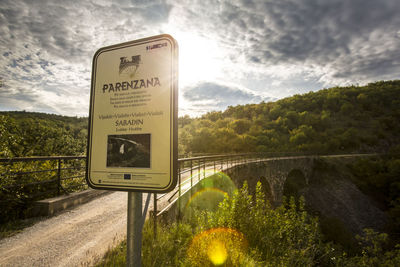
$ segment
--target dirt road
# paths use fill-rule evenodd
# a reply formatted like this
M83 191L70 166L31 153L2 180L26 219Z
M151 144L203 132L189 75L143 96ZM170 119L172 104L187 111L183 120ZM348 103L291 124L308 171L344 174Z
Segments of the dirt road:
M101 258L108 249L114 246L126 237L127 225L127 192L115 192L96 199L90 202L64 212L53 217L44 219L32 226L25 229L20 233L12 237L0 240L0 266L82 266L91 266L96 259ZM168 205L169 196L174 194L174 192L170 192L158 202L158 212ZM153 210L153 194L148 209L147 217L149 215L149 211ZM147 194L143 194L143 209L147 198ZM182 180L187 179L190 173L186 173L182 176ZM184 189L191 184L187 184L182 188ZM208 166L207 170L212 168Z
M95 259L101 257L109 247L114 245L126 236L127 202L127 192L114 192L77 207L45 220L39 222L13 237L0 240L0 266L72 266L91 265ZM147 194L143 194L143 200L146 200ZM149 210L153 209L151 200Z

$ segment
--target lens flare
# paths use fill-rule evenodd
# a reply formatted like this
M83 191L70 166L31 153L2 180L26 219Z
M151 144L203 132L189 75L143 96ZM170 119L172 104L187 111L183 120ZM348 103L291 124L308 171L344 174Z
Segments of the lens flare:
M220 266L225 264L231 266L236 266L241 264L246 259L246 255L248 244L243 234L236 230L229 228L214 228L203 232L195 236L190 245L187 254L194 266Z
M195 183L196 182L206 179L208 179L204 177L210 177L214 175L218 175L223 173L218 172L214 172L214 171L210 169L205 170L199 169L201 170L194 170L192 175L191 177Z
M211 174L207 177L203 179L198 182L200 188L211 188L211 187L220 189L221 190L228 193L230 195L236 188L236 187L234 183L229 176L222 172L216 172L218 173L213 173Z
M228 194L222 190L221 190L217 188L204 188L193 195L187 203L186 208L194 208L206 210L214 210L218 207L218 203L222 201Z
M198 211L216 211L218 208L218 204L224 200L227 197L233 193L235 189L235 185L230 178L226 175L222 173L217 173L199 181L195 186L192 194L193 195L189 194L181 199L182 203L186 203L181 206L181 211L186 218L190 218Z
M228 253L226 248L224 244L219 240L212 240L207 249L207 253L208 257L213 264L219 266L217 265L222 265L226 260L228 256Z

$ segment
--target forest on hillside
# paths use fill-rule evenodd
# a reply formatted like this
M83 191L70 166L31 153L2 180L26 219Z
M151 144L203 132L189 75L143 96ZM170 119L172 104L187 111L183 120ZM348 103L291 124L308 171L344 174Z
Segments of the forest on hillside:
M0 112L0 158L39 156L46 156L65 155L69 156L86 154L86 146L88 119L86 118L71 117L52 114L18 111L12 112Z
M400 152L400 80L371 83L365 86L336 87L285 98L276 102L231 106L224 111L212 111L196 119L186 116L179 118L179 155L187 155L203 153L277 152L324 153L368 152ZM50 114L26 112L0 112L0 157L48 156L53 155L85 155L86 149L88 119L84 118L70 117Z
M222 112L210 112L199 118L181 117L179 121L179 154L198 153L264 152L336 153L349 152L380 152L399 151L400 123L400 80L371 83L365 86L335 87L301 95L297 95L274 102L233 106Z
M84 161L78 160L43 160L41 161L20 161L14 162L3 161L0 165L0 237L8 234L7 222L28 217L33 206L34 201L59 195L61 193L77 191L85 189ZM40 156L54 156L58 155L69 156L82 156L86 154L86 142L88 119L84 118L68 117L51 114L23 112L0 112L0 158L6 158Z

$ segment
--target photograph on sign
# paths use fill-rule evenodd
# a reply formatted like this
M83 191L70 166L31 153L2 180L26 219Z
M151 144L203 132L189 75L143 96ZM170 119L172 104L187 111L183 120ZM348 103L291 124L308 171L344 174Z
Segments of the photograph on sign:
M150 159L151 161L150 152L150 134L130 134L126 135L109 135L107 144L107 167L129 167L150 168Z
M92 188L117 190L151 192L167 192L176 184L177 140L177 43L170 35L161 35L102 48L97 51L93 61L88 143L87 182Z

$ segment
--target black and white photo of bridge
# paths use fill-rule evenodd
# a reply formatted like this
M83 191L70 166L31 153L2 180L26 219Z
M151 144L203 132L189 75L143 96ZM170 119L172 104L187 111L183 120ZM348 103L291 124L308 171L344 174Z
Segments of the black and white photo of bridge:
M150 168L151 164L150 155L150 150L151 134L125 134L123 135L109 135L107 142L107 167L122 167L145 168Z

